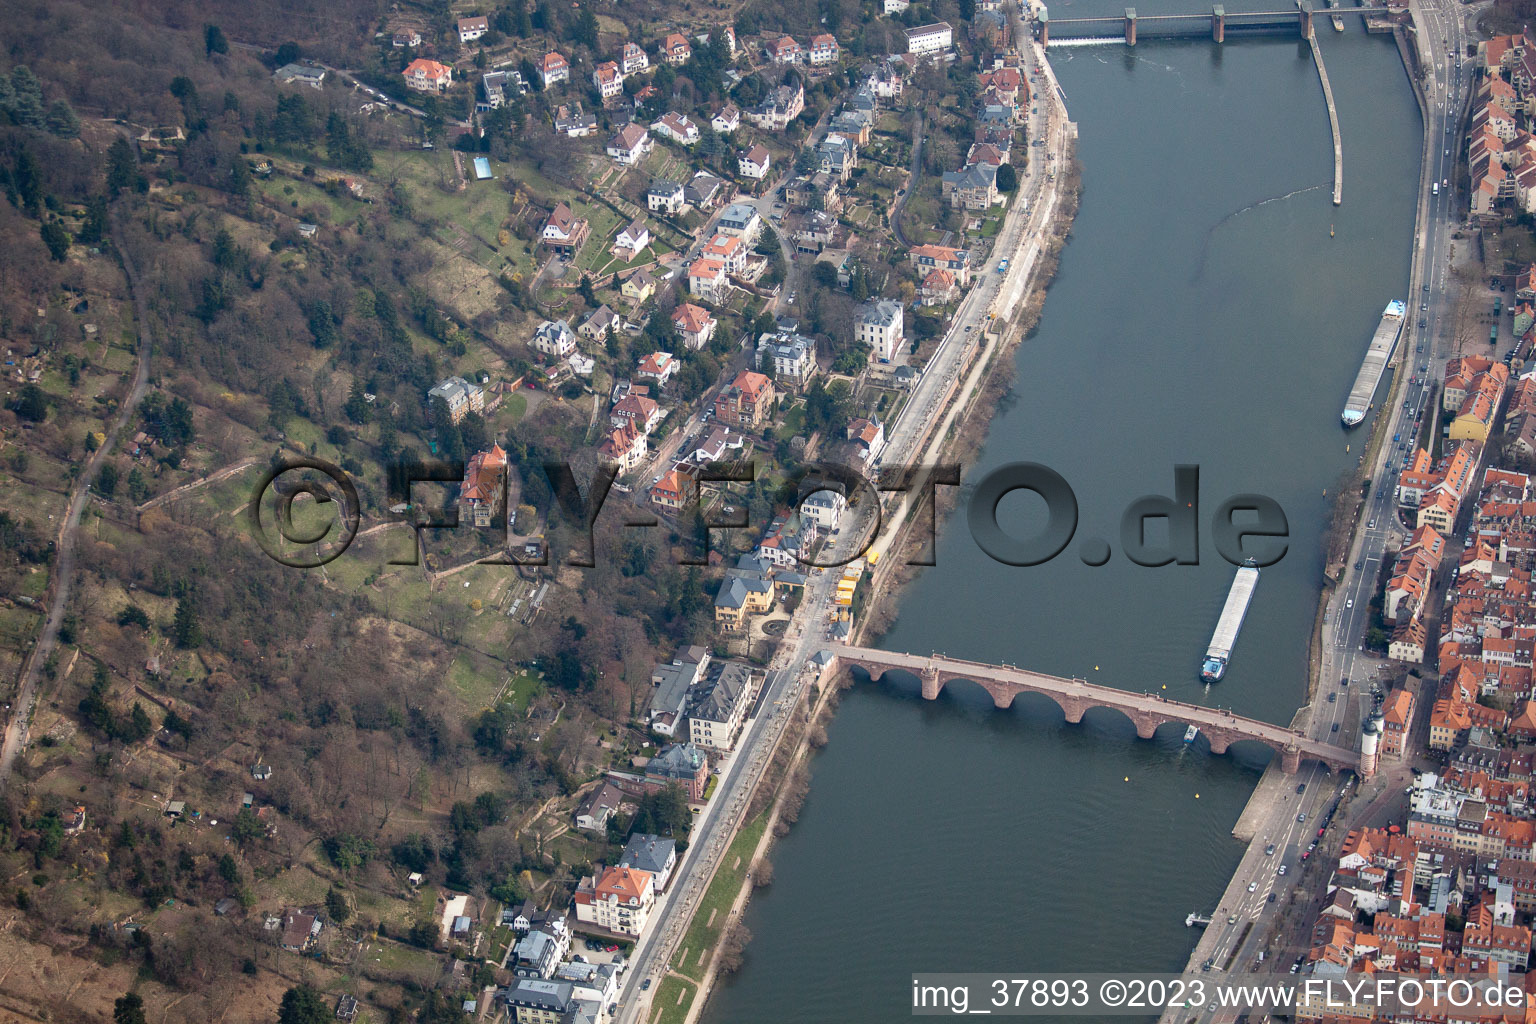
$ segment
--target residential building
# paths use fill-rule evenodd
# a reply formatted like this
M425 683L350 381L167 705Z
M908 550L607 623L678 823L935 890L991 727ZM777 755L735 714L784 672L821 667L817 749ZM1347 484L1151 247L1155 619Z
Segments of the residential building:
M646 872L652 876L654 889L659 893L664 891L676 864L676 849L674 840L651 834L635 833L628 840L619 861L619 866Z
M489 22L487 16L479 16L458 19L457 26L458 34L462 44L466 44L482 38L489 30Z
M838 490L824 489L812 493L801 502L798 508L799 514L803 519L813 523L822 531L829 533L837 528L842 515L846 510L847 506L846 497Z
M763 374L745 370L740 372L729 386L721 391L716 400L715 413L717 420L723 424L757 431L767 423L772 412L774 400L774 387L769 377Z
M691 57L691 45L685 36L677 33L668 34L663 42L662 54L667 63L676 66L686 63Z
M724 426L714 426L702 440L696 441L694 451L686 456L689 461L700 466L706 466L716 462L739 461L748 455L751 447L743 435L726 430Z
M718 303L722 301L727 287L727 281L723 261L700 256L688 269L688 282L689 292L711 302Z
M687 207L682 184L676 182L658 179L652 183L647 192L647 207L652 212L664 212L669 215L675 215Z
M654 147L654 142L643 126L632 123L623 128L607 143L606 152L611 158L624 165L634 165Z
M498 521L506 488L505 474L507 469L506 453L494 442L491 450L478 452L468 460L459 495L459 512L461 521L467 518L475 528L486 528Z
M631 300L637 305L641 304L649 300L654 293L656 286L655 278L643 268L626 277L621 286L621 295Z
M577 217L566 203L560 201L552 211L544 226L540 241L541 245L566 256L574 256L584 243L589 233L589 225L587 219Z
M637 366L636 378L652 383L658 390L663 388L678 367L678 362L669 351L656 351L645 356Z
M762 222L756 207L743 203L733 203L724 210L717 221L716 229L720 233L741 238L745 245L750 246L755 243L762 229Z
M723 580L715 600L715 619L717 628L725 632L739 631L745 625L747 616L767 612L772 606L774 587L766 575L738 575L732 574Z
M955 300L959 296L955 275L944 269L933 269L924 276L919 287L919 293L922 304L926 306L946 304Z
M883 0L883 14L888 15L904 12L910 5L910 0Z
M484 393L482 388L465 380L461 377L453 376L438 382L427 394L429 407L435 397L442 399L447 408L448 414L452 423L457 424L470 412L481 412L484 408Z
M788 65L799 64L802 59L802 53L799 45L791 36L783 35L768 44L767 49L768 56L775 64Z
M737 45L736 38L733 26L729 25L724 25L715 30L721 33L729 55L733 60L736 56L736 49Z
M522 978L551 978L570 949L572 936L566 917L562 916L547 916L537 926L530 925L515 944L509 962L516 976Z
M793 86L781 85L769 91L760 103L745 114L748 120L759 128L776 131L782 130L804 111L804 87L797 83Z
M717 201L725 197L724 182L708 172L700 170L685 186L684 195L686 202L701 210L712 208Z
M657 403L646 397L630 394L614 405L610 413L610 423L615 428L627 425L633 426L640 434L648 436L665 415Z
M675 469L667 471L651 488L649 494L650 500L659 506L670 511L678 511L686 504L689 494L688 485L683 482L689 479Z
M409 63L402 73L406 86L414 91L438 93L447 91L452 86L452 68L436 61L418 57Z
M672 318L675 328L686 346L691 350L699 350L708 344L717 326L717 321L708 311L699 306L687 302L679 304L673 311Z
M638 937L648 922L656 895L653 876L648 872L632 868L615 866L604 869L594 877L583 878L575 893L574 900L578 921L594 925L613 933Z
M950 49L953 43L952 27L944 21L932 24L905 30L908 52L920 57L925 57Z
M579 803L575 817L576 827L586 831L600 832L606 829L608 822L618 811L623 801L623 793L609 781L603 781Z
M996 187L997 167L989 162L972 163L958 171L944 172L941 181L941 194L954 207L974 211L985 211L1003 200Z
M726 103L711 119L711 129L719 134L732 134L739 128L741 115L739 110L733 103Z
M717 260L722 264L727 275L739 275L745 270L748 252L748 248L741 237L722 234L716 234L702 251L702 258Z
M880 299L866 304L859 312L855 327L857 343L868 346L871 358L883 364L894 361L904 340L903 331L903 309L900 303L892 300Z
M516 978L506 988L498 990L497 997L507 1008L513 1024L560 1024L572 1020L578 1009L574 994L573 982L538 978Z
M405 30L394 33L392 42L395 48L414 48L420 46L422 39L420 33L414 30Z
M836 37L829 33L822 33L812 37L807 55L808 63L813 66L822 66L834 63L839 59L839 50Z
M762 679L760 671L740 662L717 662L712 665L705 679L691 688L687 710L690 742L696 746L709 750L726 751L731 749Z
M647 713L647 724L651 730L662 736L674 736L680 728L686 733L686 709L689 690L701 680L712 656L707 648L692 645L680 649L670 664L654 665L651 679L653 690Z
M505 104L508 90L516 91L520 95L526 93L526 86L523 82L520 73L514 70L496 70L482 74L476 105L477 113L498 109ZM577 110L579 114L579 104Z
M769 152L762 144L757 144L738 156L738 163L739 173L744 177L760 180L768 174L771 160Z
M555 131L570 137L583 137L596 133L597 119L595 115L585 113L580 102L557 106L554 118Z
M618 64L610 60L597 65L592 72L592 81L605 103L621 94L623 87L624 76Z
M610 430L598 447L599 456L603 461L617 465L620 473L628 473L643 463L648 453L646 438L631 425L626 425Z
M1379 756L1399 758L1403 756L1409 732L1412 725L1415 704L1413 694L1404 688L1394 688L1386 697L1382 706L1383 730L1379 746Z
M293 952L304 952L310 947L323 929L323 922L316 914L293 908L288 908L282 913L280 944L283 949Z
M558 83L569 80L570 65L563 55L554 51L549 51L541 60L537 70L541 88L547 89Z
M655 786L663 786L675 783L681 786L690 801L696 803L702 802L709 775L709 762L705 753L692 743L675 743L664 748L648 762L645 768L646 781Z
M588 317L577 329L579 334L590 341L604 343L610 331L617 332L624 328L624 321L604 303Z
M635 220L619 232L610 251L614 257L627 263L636 260L650 243L651 237L647 228L641 221Z
M908 253L908 259L918 267L921 274L932 268L943 269L954 275L957 284L963 288L969 281L968 251L940 245L925 244L913 247Z
M280 82L284 84L307 86L318 90L323 88L323 83L327 73L326 69L305 65L289 63L279 68L274 72L274 77Z
M622 48L619 63L624 77L648 70L651 65L647 54L640 46L633 42L626 42Z
M668 112L651 125L651 130L682 145L688 146L697 143L701 137L698 127L691 119L677 112Z
M866 469L873 467L881 457L886 441L886 437L882 422L873 415L869 418L855 418L849 423L846 433L847 440L854 446L854 450Z
M576 336L566 321L541 321L535 331L531 343L535 351L554 360L564 359L573 353L577 348Z
M759 340L756 353L757 368L763 372L771 372L773 380L779 384L793 390L799 390L807 385L818 369L815 353L815 342L810 338L794 333L763 334Z

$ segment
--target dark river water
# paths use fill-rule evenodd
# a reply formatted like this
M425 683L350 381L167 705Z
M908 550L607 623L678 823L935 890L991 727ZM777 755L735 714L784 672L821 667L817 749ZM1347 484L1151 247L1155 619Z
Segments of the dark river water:
M1077 540L1053 562L1029 569L998 565L979 549L958 514L941 531L936 562L905 593L884 647L1010 663L1215 705L1286 723L1303 698L1308 637L1321 577L1325 495L1359 454L1364 433L1344 434L1339 412L1384 304L1405 296L1423 127L1391 37L1334 33L1321 16L1316 24L1343 122L1344 205L1331 206L1331 140L1316 71L1305 48L1281 39L1052 48L1052 60L1078 128L1085 193L1037 334L1018 348L1016 388L996 414L985 447L963 457L968 484L1004 462L1041 461L1069 480L1081 509ZM1099 710L1074 727L1046 700L1026 697L999 713L980 689L956 682L934 703L920 701L915 680L890 677L851 689L829 730L803 815L773 854L777 881L754 896L746 921L754 935L744 969L715 991L705 1018L729 1023L889 1021L908 1016L913 971L1179 970L1197 938L1182 922L1189 910L1212 911L1241 852L1230 835L1269 753L1243 744L1223 758L1186 746L1173 726L1146 743L1120 714ZM1210 542L1209 517L1229 495L1256 491L1277 500L1289 518L1290 551L1263 575L1225 680L1207 690L1196 673L1234 572ZM1140 568L1120 554L1121 510L1142 494L1172 494L1175 464L1200 466L1200 565ZM1024 496L1003 501L1003 525L1028 533L1040 514ZM1088 568L1077 555L1084 537L1108 538L1115 552L1107 566ZM1111 3L1051 5L1053 19L1121 11ZM1200 8L1176 0L1138 9L1141 14Z

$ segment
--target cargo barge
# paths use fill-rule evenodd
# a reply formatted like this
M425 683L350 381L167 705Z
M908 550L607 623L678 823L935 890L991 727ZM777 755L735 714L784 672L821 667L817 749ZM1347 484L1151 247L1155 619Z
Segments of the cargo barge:
M1259 570L1250 562L1238 568L1202 665L1200 674L1203 681L1209 683L1219 681L1224 674L1258 581Z
M1406 311L1406 303L1395 299L1386 306L1343 410L1342 421L1345 427L1351 428L1360 424L1370 410L1374 394L1399 339Z

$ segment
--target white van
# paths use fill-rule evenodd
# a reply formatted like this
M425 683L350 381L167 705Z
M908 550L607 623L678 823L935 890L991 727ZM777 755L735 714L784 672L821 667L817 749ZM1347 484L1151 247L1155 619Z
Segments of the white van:
M1439 187L1440 187L1438 182L1432 183L1432 195L1438 196Z

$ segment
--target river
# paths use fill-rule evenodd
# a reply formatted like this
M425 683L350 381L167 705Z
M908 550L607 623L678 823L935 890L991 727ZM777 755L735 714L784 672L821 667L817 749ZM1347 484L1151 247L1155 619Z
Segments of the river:
M1344 434L1338 414L1384 304L1405 296L1423 127L1391 37L1334 33L1322 16L1316 22L1341 116L1345 157L1344 206L1331 206L1331 141L1316 70L1296 41L1166 42L1052 49L1052 60L1080 133L1083 201L1036 335L1018 347L1015 389L996 414L984 449L964 456L967 482L1008 461L1041 461L1067 477L1082 509L1077 541L1049 565L1014 569L989 560L956 515L940 535L936 563L908 588L883 646L1005 662L1210 704L1284 724L1303 700L1308 636L1320 584L1327 489L1355 462L1366 433ZM1068 727L1054 704L1030 697L999 713L979 688L953 683L936 703L918 699L915 680L890 678L851 689L831 726L800 821L772 853L777 881L755 895L745 919L754 936L743 970L715 990L705 1019L729 1023L890 1021L906 1016L913 971L1179 970L1197 937L1182 924L1188 910L1213 911L1241 851L1229 834L1269 754L1244 744L1223 758L1186 746L1173 726L1142 743L1126 718L1101 710ZM1290 552L1264 573L1225 681L1206 690L1195 675L1234 571L1209 541L1209 517L1227 496L1256 491L1278 500L1290 520ZM1141 494L1171 494L1176 463L1200 465L1201 565L1138 568L1119 552L1120 511ZM1004 526L1028 533L1039 512L1023 497L1003 502ZM1109 538L1115 557L1098 569L1076 557L1083 537ZM1121 11L1107 0L1051 5L1054 19ZM1184 0L1163 0L1140 13L1199 9Z

